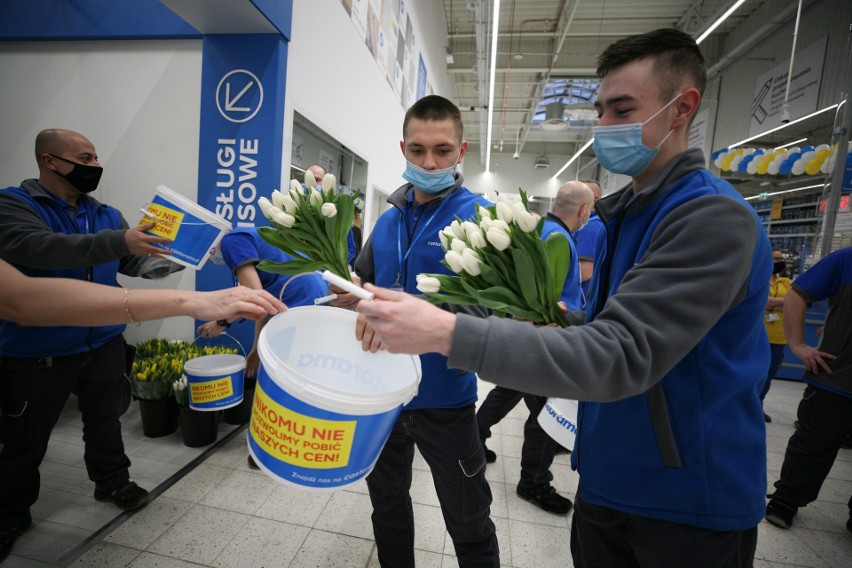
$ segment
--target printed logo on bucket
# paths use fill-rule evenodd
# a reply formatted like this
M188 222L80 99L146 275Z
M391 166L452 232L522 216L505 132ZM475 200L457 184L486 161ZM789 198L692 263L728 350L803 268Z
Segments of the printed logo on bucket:
M175 241L185 214L185 213L165 206L159 203L153 202L148 206L147 211L157 219L157 224L148 232L155 235L165 237ZM146 216L140 221L139 226L144 225L150 222L150 218Z
M322 353L300 353L296 362L296 368L315 368L333 370L344 375L350 375L369 387L371 392L376 393L383 393L388 392L388 388L381 376L376 375L367 369L356 363L346 358Z
M564 428L568 431L572 433L576 434L577 430L577 426L567 418L558 413L551 405L550 403L546 403L545 408L548 414L552 416L560 426Z
M193 382L189 384L191 400L194 404L216 401L228 398L234 395L232 376L223 377L214 379L216 380L201 382Z
M273 400L266 394L258 383L255 394L251 425L251 434L256 443L266 452L278 460L297 466L314 469L329 469L348 466L355 433L357 421L335 421L319 419L296 412L282 406Z

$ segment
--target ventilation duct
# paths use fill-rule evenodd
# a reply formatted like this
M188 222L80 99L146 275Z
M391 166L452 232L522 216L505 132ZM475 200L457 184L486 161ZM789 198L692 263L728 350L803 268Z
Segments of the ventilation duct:
M537 169L545 169L549 167L550 163L549 159L546 156L542 155L535 159L534 166Z
M564 113L565 105L561 102L553 102L545 106L545 118L539 125L542 129L554 131L563 130L567 128L568 124L564 119Z

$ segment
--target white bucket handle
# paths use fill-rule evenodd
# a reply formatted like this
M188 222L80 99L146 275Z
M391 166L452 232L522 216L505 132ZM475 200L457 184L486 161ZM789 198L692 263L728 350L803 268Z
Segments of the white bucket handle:
M222 332L217 337L221 336L225 336L229 338L235 342L239 347L243 354L244 359L248 357L245 350L241 343L234 336L229 334L226 332ZM186 352L184 356L184 365L188 360L189 348L197 342L203 336L197 336L189 345Z
M319 274L319 271L313 271L309 272L305 272L290 276L287 281L283 284L278 296L279 301L283 301L283 296L286 289L290 282L299 277L308 275L313 274ZM323 304L336 298L336 294L332 294L325 296L314 299L314 305L318 305Z

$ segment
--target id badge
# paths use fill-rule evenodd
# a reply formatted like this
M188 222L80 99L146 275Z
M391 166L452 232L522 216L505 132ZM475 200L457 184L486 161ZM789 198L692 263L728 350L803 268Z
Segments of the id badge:
M772 311L765 315L765 321L768 322L774 322L779 320L779 316L776 312Z

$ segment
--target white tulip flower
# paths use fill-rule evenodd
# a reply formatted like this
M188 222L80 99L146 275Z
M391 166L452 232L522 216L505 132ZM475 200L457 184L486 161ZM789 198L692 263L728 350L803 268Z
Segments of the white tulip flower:
M469 221L465 221L460 224L465 231L465 238L469 243L471 234L481 231L479 227L476 223Z
M459 274L463 271L464 267L461 255L453 250L447 252L445 256L445 260L449 266L451 270L457 274Z
M454 237L454 236L447 226L444 230L439 231L438 235L442 246L443 250L447 251L449 247L448 244L448 237Z
M328 218L334 218L337 214L337 209L334 203L323 203L321 210L322 215Z
M461 239L466 239L466 234L459 221L455 220L451 223L450 228L454 236Z
M481 248L486 247L487 243L482 231L478 230L476 232L469 235L469 243L471 247L476 248Z
M315 186L310 188L310 203L315 206L321 204L323 201L323 197L321 192L317 190Z
M260 197L258 200L258 205L261 210L265 216L269 219L271 214L270 211L276 208L271 201L265 197Z
M492 217L491 213L487 208L480 205L478 208L478 212L481 219L491 219Z
M295 223L295 217L276 208L270 210L272 215L271 220L286 228L291 228Z
M307 169L305 170L304 181L306 188L312 188L316 187L316 180L313 173Z
M440 280L437 278L429 276L425 274L419 274L416 276L417 286L416 286L418 290L424 293L437 293L440 289Z
M294 214L298 210L298 206L296 202L290 194L283 196L283 207L286 212L290 214Z
M498 219L494 220L493 221L493 222L489 228L494 227L495 227L504 231L508 233L510 232L510 228L508 223L502 220Z
M290 183L290 191L291 195L295 190L296 193L301 194L302 192L302 187L301 183L297 180L296 179L292 179Z
M465 271L473 276L477 276L481 274L481 268L480 266L482 262L478 254L470 248L466 248L461 257Z
M456 252L462 254L467 247L465 241L459 238L455 238L451 240L450 246L451 250Z
M513 211L511 205L503 201L499 201L496 205L496 211L498 219L503 221L507 223L511 223L514 219Z
M480 221L479 226L481 230L483 233L487 231L490 227L494 225L494 220L490 218L485 218Z
M486 233L486 237L489 243L495 248L500 251L506 250L511 245L511 237L506 231L495 226L491 226Z
M329 173L324 176L322 181L322 185L323 193L328 195L335 191L336 187L336 179L334 175Z
M283 209L283 201L284 197L281 192L276 189L271 193L272 200L272 204L279 209Z
M534 215L524 209L523 211L516 214L515 222L523 232L528 233L532 232L536 227L538 223Z

